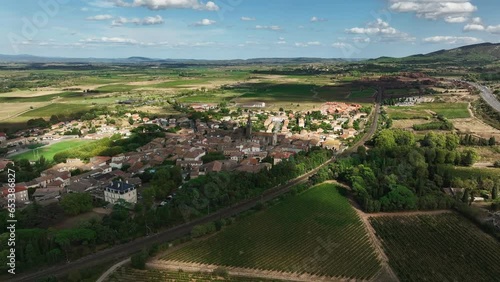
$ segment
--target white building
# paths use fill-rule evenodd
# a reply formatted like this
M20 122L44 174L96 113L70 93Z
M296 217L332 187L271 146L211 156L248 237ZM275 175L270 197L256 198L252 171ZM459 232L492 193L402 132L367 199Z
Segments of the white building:
M2 196L6 199L11 199L15 196L15 202L18 203L24 203L29 201L28 194L28 189L24 186L16 185L15 188L4 187L2 191Z
M127 182L118 181L114 181L104 189L104 197L106 201L114 205L118 200L122 199L128 203L137 204L137 191L134 185Z

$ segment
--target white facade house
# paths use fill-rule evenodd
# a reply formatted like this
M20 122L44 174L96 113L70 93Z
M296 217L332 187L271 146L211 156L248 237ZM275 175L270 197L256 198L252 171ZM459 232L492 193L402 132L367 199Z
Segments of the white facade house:
M121 199L129 203L133 204L137 204L137 191L135 185L120 181L114 181L104 189L104 195L105 201L115 205L117 201Z

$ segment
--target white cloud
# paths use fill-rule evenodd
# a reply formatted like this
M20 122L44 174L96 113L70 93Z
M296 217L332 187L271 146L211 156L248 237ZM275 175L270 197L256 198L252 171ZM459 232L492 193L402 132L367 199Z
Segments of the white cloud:
M463 30L466 31L483 31L487 28L481 24L478 24L473 23L465 25Z
M482 19L479 17L475 17L471 19L472 23L478 24L482 23Z
M104 14L100 15L97 15L85 18L88 20L97 21L109 20L113 18L113 16L108 14Z
M194 26L207 26L212 25L216 23L216 21L208 19L202 19L202 20L195 23Z
M482 40L478 38L472 37L466 37L446 36L435 36L431 37L425 38L422 40L427 43L443 44L473 44L482 42Z
M114 5L121 7L144 7L153 10L178 9L190 9L212 11L217 11L220 9L214 2L210 1L203 3L198 0L133 0L133 2L129 2L124 0L108 0L114 3Z
M309 42L296 42L295 45L297 47L303 47L316 46L320 46L322 45L321 42L317 41L313 41Z
M495 34L500 34L500 25L495 25L497 26L488 26L486 29L487 32Z
M158 15L154 17L147 17L142 20L142 24L145 25L150 25L163 24L164 22L163 18L159 15Z
M342 49L348 48L352 47L352 45L347 43L341 42L336 42L332 44L332 47Z
M122 44L128 44L132 45L139 44L139 42L133 39L118 37L102 37L98 38L88 38L82 41L86 43L103 43Z
M310 20L310 22L323 22L328 21L327 19L323 18L319 18L315 16L313 16Z
M462 23L467 21L468 19L467 17L463 16L449 16L444 19L444 20L449 23Z
M477 7L472 4L470 0L389 0L389 9L394 12L409 13L415 13L418 17L422 18L435 20L443 18L446 20L455 19L461 17L466 17L477 10Z
M406 33L400 31L392 27L386 22L381 19L378 19L374 22L369 23L364 27L357 27L346 29L346 33L376 37L383 41L414 41L415 38Z
M480 17L476 17L472 19L470 23L464 26L463 30L464 32L477 31L485 31L494 34L500 34L500 25L492 26L494 25L487 25L483 24L482 20Z
M142 19L136 18L131 18L119 17L113 20L111 24L113 26L121 26L125 24L146 25L154 25L163 24L164 22L163 18L159 15L152 17L146 17Z
M257 18L249 17L241 17L241 20L244 21L255 21L256 19Z
M265 30L276 31L280 31L283 29L279 26L274 25L272 26L267 26L257 25L256 24L255 29L260 30Z

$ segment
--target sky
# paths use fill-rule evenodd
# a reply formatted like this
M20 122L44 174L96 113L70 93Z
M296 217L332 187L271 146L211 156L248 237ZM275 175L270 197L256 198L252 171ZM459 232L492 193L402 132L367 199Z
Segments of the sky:
M495 0L263 0L31 0L3 1L0 11L0 54L27 54L39 56L85 58L124 58L134 56L181 59L237 59L283 57L366 58L385 56L400 57L484 42L500 43L500 1Z

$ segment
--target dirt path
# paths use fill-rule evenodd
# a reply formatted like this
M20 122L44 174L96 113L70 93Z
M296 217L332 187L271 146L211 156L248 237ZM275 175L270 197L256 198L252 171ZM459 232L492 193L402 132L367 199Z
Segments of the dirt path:
M352 279L328 277L308 274L302 274L286 272L265 270L243 268L231 267L223 267L229 275L234 276L269 279L275 279L287 281L300 281L304 282L309 281L353 281ZM180 269L187 272L211 272L220 267L216 265L201 264L195 263L187 263L175 261L165 261L155 260L146 264L146 267L159 270L176 271Z
M369 214L365 214L363 215L367 218L375 217L394 216L392 217L401 216L407 216L428 215L437 215L441 214L452 213L452 211L450 210L434 210L432 211L418 211L398 212L384 212Z

